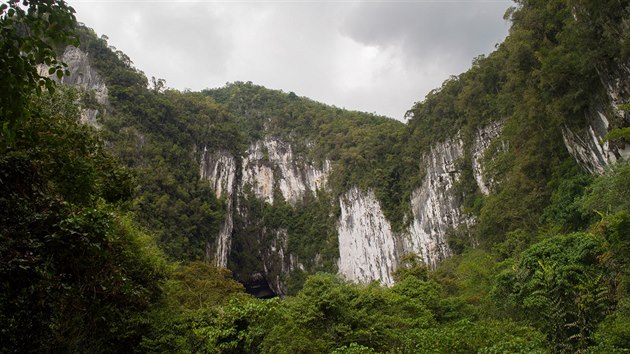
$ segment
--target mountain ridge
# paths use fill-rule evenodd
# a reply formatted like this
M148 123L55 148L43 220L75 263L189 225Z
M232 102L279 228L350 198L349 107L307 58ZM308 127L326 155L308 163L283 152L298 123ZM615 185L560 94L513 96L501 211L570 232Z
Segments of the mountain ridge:
M148 78L132 66L131 59L83 26L75 33L72 10L63 3L28 2L29 13L16 1L0 6L0 31L13 41L0 41L0 58L19 70L10 76L0 75L0 83L20 89L0 99L3 124L0 140L0 317L3 324L0 352L188 352L333 353L380 352L623 352L629 348L630 288L630 164L624 160L629 148L630 5L616 0L522 0L507 14L513 24L508 37L491 55L475 58L471 70L450 79L410 109L408 125L373 115L348 111L244 82L205 92L183 92L165 89L162 79ZM56 43L72 44L74 33L81 38L80 48L53 48L21 31L25 25L40 31L43 20L61 26L60 33L33 32ZM49 68L34 68L31 50L42 49ZM49 73L73 86L55 85Z
M317 231L326 235L328 245L350 245L366 236L366 244L396 244L378 261L367 254L378 255L382 250L357 249L357 253L340 250L337 257L328 250L324 268L316 267L308 271L344 269L341 273L350 279L366 281L377 280L392 285L391 274L406 253L417 253L430 267L451 254L452 244L459 242L471 246L485 243L481 234L500 234L511 230L509 224L522 216L503 217L487 202L503 203L501 181L508 179L520 168L506 165L511 145L523 139L523 133L508 133L508 139L501 138L503 130L520 131L527 125L505 115L519 114L516 105L500 106L501 95L521 95L504 88L516 74L494 69L509 58L509 37L493 54L476 58L470 70L446 82L409 110L409 123L403 124L389 118L344 110L278 90L269 90L251 83L238 82L196 93L165 93L169 95L194 96L200 101L209 96L222 118L199 123L207 126L193 138L194 142L179 140L178 146L189 146L199 167L199 178L213 185L214 194L224 204L214 214L223 213L222 222L215 215L212 228L217 234L195 236L205 239L199 247L207 260L214 259L219 266L229 266L241 280L253 276L273 279L275 293L286 293L287 286L281 278L291 277L287 269L306 270L291 251L308 238L321 239L312 232L300 237L292 219L290 210L310 190L312 194L327 193L332 205L326 207L329 219L319 217L326 227ZM612 145L587 144L583 142L603 139L609 124L601 111L593 116L584 131L598 136L584 138L570 128L572 123L563 123L561 131L552 127L554 144L545 144L559 160L566 160L569 153L590 172L602 172L610 156L621 156ZM371 241L373 230L356 231L341 222L350 211L346 201L358 198L376 212L352 217L393 233L380 241ZM530 190L508 189L508 195L523 194L526 201L548 179L553 167L539 167L549 172L537 176L517 175ZM611 92L617 79L612 78L611 84L602 81L614 106L626 92L624 85ZM104 57L110 56L106 43L93 35L84 48L90 47ZM546 202L550 192L544 192L523 208L513 208L525 214ZM124 54L117 52L115 61L131 77L137 75ZM321 179L319 187L306 187L304 178L311 175ZM249 187L254 196L270 206L252 207ZM321 253L301 253L303 259L321 259ZM137 82L139 91L149 92L146 78ZM258 254L246 262L239 259L245 253ZM189 113L203 116L203 105ZM262 220L249 225L247 219L256 217ZM275 207L275 195L280 195L280 206ZM173 115L172 125L183 127ZM442 104L443 99L450 99L455 105ZM257 241L246 240L253 231ZM623 120L625 116L617 110L615 116ZM286 220L273 220L283 213ZM593 131L592 124L605 127ZM269 250L261 244L274 244ZM364 272L376 263L378 268ZM243 211L256 210L252 216ZM612 154L603 150L613 147ZM237 247L232 248L233 235Z

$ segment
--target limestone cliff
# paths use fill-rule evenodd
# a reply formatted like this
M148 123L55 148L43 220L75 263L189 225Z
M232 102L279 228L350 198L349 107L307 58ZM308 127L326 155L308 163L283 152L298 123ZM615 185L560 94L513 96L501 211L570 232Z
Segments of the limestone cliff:
M218 198L226 198L226 203L225 217L221 224L220 231L216 243L213 248L211 244L206 244L206 259L214 259L215 264L220 267L227 267L227 263L230 250L231 235L233 230L233 217L236 171L237 167L235 158L227 151L218 151L214 153L208 153L208 149L204 147L200 167L200 177L212 186Z
M406 203L409 207L402 226L393 227L386 215L388 205L378 198L377 190L334 179L346 163L367 160L362 154L367 145L360 141L361 134L354 132L358 125L383 124L379 117L356 117L337 127L329 126L328 120L344 118L336 109L322 110L325 120L315 122L318 116L310 113L300 116L294 109L316 110L313 102L303 103L306 108L294 104L297 97L275 93L263 100L268 93L244 83L225 97L237 97L223 105L247 124L260 126L260 131L250 136L245 145L232 150L204 147L204 141L190 141L191 151L199 163L199 178L209 184L224 207L224 215L217 235L207 235L205 257L221 267L230 267L239 279L247 283L266 284L270 292L284 295L287 291L287 278L296 272L308 272L321 269L323 264L333 265L323 270L336 272L350 280L360 282L378 281L386 285L393 285L393 273L404 254L415 253L430 267L435 267L439 261L452 255L447 238L454 228L473 226L475 218L464 211L461 191L456 188L462 182L472 182L482 195L492 195L501 181L495 181L487 172L487 151L491 148L509 150L509 146L496 146L505 122L499 119L481 128L453 126L436 141L428 140L411 159L421 170L418 180L399 203ZM559 126L567 150L590 173L602 173L608 164L630 156L630 148L621 142L602 142L611 127L628 120L627 113L617 108L630 99L630 67L621 66L600 74L608 97L588 112L585 124ZM300 235L291 230L295 220L270 221L273 217L289 208L303 208L309 201L320 200L322 194L328 194L326 214L334 226L327 240L333 239L336 253L333 257L311 249L298 255ZM91 56L77 48L69 47L64 51L62 59L72 74L63 78L63 83L73 85L92 93L96 104L83 110L82 119L89 124L97 125L96 116L109 107L108 88L91 63ZM328 145L314 153L315 146L308 139L324 139ZM300 136L322 127L329 129L321 135ZM281 100L266 111L256 106ZM278 119L275 128L267 114ZM272 210L261 218L261 209ZM371 160L379 162L380 151ZM329 149L343 149L342 155ZM368 170L361 178L371 178ZM297 125L304 125L313 124L307 129ZM455 133L460 128L468 133ZM271 133L272 129L286 135ZM297 124L289 129L285 124ZM148 125L142 129L153 129Z
M61 60L69 66L67 68L71 75L62 76L61 83L79 87L86 90L90 90L94 92L97 102L103 105L108 105L108 90L104 81L91 63L88 53L87 53L76 47L69 46L65 50L62 56Z
M487 194L489 183L479 162L485 150L501 131L501 124L497 123L479 130L472 147L465 147L463 141L458 137L436 144L418 161L424 171L423 183L412 193L410 200L412 219L407 229L402 232L394 232L383 212L379 201L372 190L363 191L354 186L338 197L339 213L337 221L338 253L337 266L339 274L350 280L361 282L378 281L386 285L393 285L392 274L402 256L408 253L417 253L429 266L434 267L440 260L451 255L446 238L449 231L461 224L469 224L474 221L462 211L460 196L453 190L462 173L456 168L467 148L472 150L474 175L480 189ZM220 266L227 266L229 257L235 217L247 221L248 210L240 205L248 189L258 199L272 206L279 196L294 206L307 195L316 196L318 191L325 190L331 170L331 162L326 160L320 166L306 162L306 158L294 154L290 144L279 139L268 137L249 146L243 157L235 157L224 151L210 152L204 149L200 165L200 176L213 187L217 196L227 198L227 207L220 233L213 244L208 245L208 255ZM283 229L271 229L259 225L253 252L257 252L260 266L254 277L265 279L274 292L282 294L286 291L282 278L295 269L304 269L304 265L298 262L287 241L287 232Z
M457 168L457 163L464 157L465 147L462 140L457 137L432 146L421 162L426 172L421 186L414 190L410 200L413 216L409 228L400 234L393 233L390 224L385 217L378 202L371 191L363 192L353 189L340 198L341 216L338 229L340 254L339 271L346 278L355 281L371 281L375 280L387 285L394 284L391 274L395 269L400 259L406 254L413 253L419 255L429 267L435 267L438 262L451 254L447 241L447 233L461 224L466 225L475 222L464 213L460 198L453 188L461 176L461 172ZM478 131L472 147L476 155L481 156L492 140L500 133L501 125L496 123ZM478 159L474 159L473 168L480 189L487 192L487 180L478 164Z
M395 269L398 257L396 246L398 238L392 231L389 223L383 214L379 203L372 191L363 192L355 188L353 188L340 198L341 214L338 227L339 249L339 259L338 263L339 273L346 278L354 281L365 282L376 280L387 285L393 285L392 273Z
M485 153L501 133L503 122L496 121L472 133L472 140L465 143L461 135L457 134L429 146L417 162L422 172L421 180L408 199L410 213L402 230L395 231L385 214L380 201L373 190L350 186L334 192L329 214L334 220L338 252L335 259L336 271L349 280L362 282L377 281L387 285L393 285L392 273L404 254L414 253L420 256L429 267L435 267L439 261L453 254L448 245L448 234L455 228L474 225L475 219L463 211L462 197L455 187L462 179L461 162L467 161L478 189L484 195L492 194L496 182L486 174ZM211 186L217 198L224 199L224 216L217 235L208 235L205 257L221 267L243 268L243 274L233 269L241 278L262 279L276 295L286 293L286 277L295 271L312 271L306 264L321 264L325 261L319 253L313 254L311 259L299 259L285 226L268 226L265 220L252 220L252 209L246 205L247 198L253 197L269 206L285 203L298 208L303 201L317 197L320 192L330 192L329 181L340 161L312 160L307 150L314 147L303 140L298 150L291 142L263 132L262 138L253 142L239 154L222 149L203 149L199 160L199 177ZM610 129L610 120L623 120L626 113L617 108L630 97L630 88L623 78L630 76L630 69L621 66L617 71L601 76L608 95L608 102L589 112L587 127L561 127L565 147L584 168L593 173L601 173L607 165L630 155L630 147L619 143L601 142ZM62 60L67 63L71 74L63 78L63 83L75 86L92 93L98 105L82 109L82 120L97 126L96 116L109 105L107 85L91 64L89 54L70 46L64 51ZM233 239L238 229L240 237L250 237L247 246L238 252L250 253L252 260L247 268L234 258Z
M76 87L92 95L96 101L96 105L90 105L81 109L81 121L96 127L98 127L97 116L104 114L105 109L109 104L108 93L108 89L104 81L101 76L92 65L88 54L77 47L69 46L65 48L60 60L67 65L67 69L70 74L62 77L60 82L64 84ZM42 65L39 70L41 75L48 74L48 66ZM50 76L56 80L59 81L55 76Z
M599 76L606 91L608 102L589 111L586 115L587 126L576 129L566 126L561 127L565 145L567 149L580 165L591 173L602 174L607 166L619 160L627 159L630 155L630 146L622 142L618 143L612 143L604 140L610 129L610 120L623 121L626 113L619 107L630 100L630 67L626 65L618 65L609 72L599 71Z
M204 147L200 165L200 177L212 186L217 197L226 199L225 216L217 240L207 245L206 252L208 259L213 259L218 266L227 267L231 248L235 216L242 220L248 220L248 209L242 205L248 190L257 198L269 204L273 204L275 199L280 197L290 204L298 203L307 195L315 196L317 192L325 189L330 171L330 161L325 161L319 166L306 162L303 156L298 156L293 153L291 145L275 137L268 137L250 145L243 156L234 156L226 151L210 152ZM257 253L256 257L261 261L257 274L249 274L251 278L265 279L274 292L278 294L287 293L281 277L296 269L304 269L297 256L289 252L286 230L261 227L258 231L258 238L253 242L256 246L250 251Z
M273 203L275 188L280 191L284 199L290 203L294 203L303 198L307 193L314 194L325 187L330 170L330 162L325 160L321 167L305 162L303 157L294 155L290 144L273 137L268 137L251 145L243 158L243 163L241 187L250 186L256 196L269 203Z

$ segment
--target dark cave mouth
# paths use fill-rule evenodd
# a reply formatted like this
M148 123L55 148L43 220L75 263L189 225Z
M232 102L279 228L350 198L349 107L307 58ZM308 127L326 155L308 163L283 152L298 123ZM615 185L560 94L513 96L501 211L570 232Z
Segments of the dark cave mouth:
M278 297L278 295L271 288L267 280L261 273L256 273L251 275L249 279L243 283L244 286L247 293L257 298L262 299L268 299Z

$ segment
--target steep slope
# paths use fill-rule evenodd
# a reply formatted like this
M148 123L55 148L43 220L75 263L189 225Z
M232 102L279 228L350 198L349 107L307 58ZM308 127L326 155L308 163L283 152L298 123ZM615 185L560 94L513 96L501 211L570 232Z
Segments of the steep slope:
M477 58L471 70L450 80L410 110L410 125L367 114L349 112L246 82L200 93L164 91L160 80L149 80L131 66L130 60L83 28L83 48L62 48L71 72L63 81L77 88L55 86L50 79L37 77L33 60L55 64L49 53L38 59L32 53L43 45L17 47L28 29L45 29L62 18L62 28L73 25L72 10L63 3L10 3L0 6L0 30L11 40L0 43L13 60L14 76L0 75L0 81L18 90L0 103L4 121L0 139L0 318L0 352L245 352L249 353L340 352L504 352L613 353L630 351L630 161L623 161L630 134L627 65L630 54L630 4L614 0L524 0L508 14L514 23L509 39L488 58ZM295 296L264 301L248 296L229 270L215 267L210 261L228 265L251 293L261 298L296 292ZM154 244L156 239L177 263L168 262ZM93 111L92 127L78 121ZM307 274L319 270L335 271L352 282L333 274ZM50 90L38 93L37 83Z
M482 174L481 157L501 131L501 123L494 123L478 130L472 143L465 146L460 134L441 142L410 148L405 126L395 121L348 112L307 101L301 106L296 103L301 99L285 93L269 91L248 83L237 83L224 88L206 92L254 126L262 137L250 145L241 157L226 156L225 151L206 152L201 160L202 169L201 176L215 186L216 194L222 194L227 185L231 187L229 207L221 234L212 248L219 265L228 265L246 284L249 276L267 283L274 292L284 294L293 286L292 273L322 270L337 272L350 280L363 282L378 281L387 285L393 285L393 273L402 257L411 253L418 254L430 268L452 253L446 236L462 225L466 227L474 224L474 217L465 213L462 203L463 196L456 186L462 183L461 165L465 154L476 156L466 168L474 171L474 183L479 183L478 189L487 191L489 183ZM317 202L317 220L307 212L306 219L323 223L323 227L304 229L297 214L305 209L313 208L314 198L326 200ZM314 240L322 240L325 247L303 249ZM235 225L234 220L240 220L241 225Z
M340 251L338 244L344 241L343 230L362 234L367 230L343 224L339 218L345 212L343 194L350 189L380 190L382 194L388 193L387 187L369 177L368 173L384 167L378 160L382 155L375 153L375 148L390 149L391 169L397 168L394 158L399 152L400 139L395 135L403 132L404 125L389 119L330 107L289 94L269 90L247 83L236 83L225 88L206 91L251 126L263 128L251 135L252 142L240 156L230 157L237 169L224 169L232 163L225 164L213 157L222 155L208 152L203 158L204 176L223 176L225 185L227 180L235 180L231 194L233 215L228 212L224 223L233 233L223 233L215 247L219 263L229 259L227 265L247 284L249 278L268 283L274 292L284 294L291 287L299 287L292 273L313 272L318 270L337 271ZM398 255L393 253L382 266L389 267L386 271L375 270L358 279L350 273L343 274L354 280L391 280L390 272ZM218 254L227 250L222 244L234 244L229 257ZM379 252L380 243L373 243L366 252ZM381 211L379 222L389 224ZM399 145L386 147L386 141ZM367 228L370 235L378 230ZM353 215L357 220L366 216ZM209 182L216 184L211 177Z
M105 82L109 100L100 104L101 111L107 105L107 117L101 117L102 131L120 157L137 171L142 184L136 198L137 213L147 228L154 230L168 254L175 259L204 259L229 268L254 292L284 294L298 290L305 274L321 270L338 273L353 281L393 284L393 273L404 256L414 252L431 268L443 259L470 247L495 247L516 229L528 234L554 215L559 206L554 204L562 180L575 177L575 161L591 173L602 173L607 165L628 155L625 138L600 143L611 129L629 126L629 116L619 105L630 100L628 85L628 31L621 4L612 3L604 9L588 1L570 6L559 2L553 10L534 2L523 2L509 14L513 24L509 37L490 56L476 58L470 70L448 80L408 112L409 124L377 116L330 107L290 93L266 89L249 83L237 83L199 93L162 92L132 67L129 58L108 48L105 40L85 31L81 51L68 50L78 71L94 66Z

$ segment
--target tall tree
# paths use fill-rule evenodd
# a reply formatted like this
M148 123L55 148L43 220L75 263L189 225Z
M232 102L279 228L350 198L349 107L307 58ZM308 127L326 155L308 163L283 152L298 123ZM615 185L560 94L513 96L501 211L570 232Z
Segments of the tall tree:
M0 5L0 120L3 138L11 140L14 134L16 123L28 117L27 103L30 95L34 90L41 94L43 88L49 91L54 91L54 81L47 76L55 74L60 79L66 71L65 64L58 60L54 47L72 44L78 45L78 41L74 31L76 20L73 8L69 6L62 0L10 0ZM38 64L46 64L49 68L48 72L39 72Z

